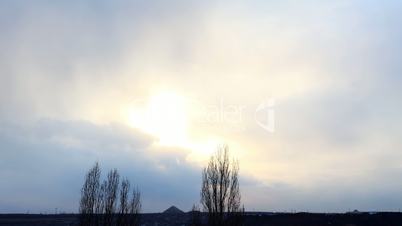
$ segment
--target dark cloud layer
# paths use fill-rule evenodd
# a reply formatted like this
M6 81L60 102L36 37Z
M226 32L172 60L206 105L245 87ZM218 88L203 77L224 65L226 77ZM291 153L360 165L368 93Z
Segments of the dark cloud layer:
M198 201L200 169L187 164L185 159L186 155L186 150L172 152L163 148L154 147L154 138L148 136L121 125L98 126L85 121L67 121L43 120L29 127L22 127L2 124L0 131L1 152L0 157L0 179L3 183L0 189L1 212L24 212L30 210L31 212L50 211L55 208L69 212L76 211L81 185L86 171L98 160L102 166L103 173L112 168L118 168L122 175L128 178L142 190L145 211L157 211L174 204L186 209L190 208L192 203Z

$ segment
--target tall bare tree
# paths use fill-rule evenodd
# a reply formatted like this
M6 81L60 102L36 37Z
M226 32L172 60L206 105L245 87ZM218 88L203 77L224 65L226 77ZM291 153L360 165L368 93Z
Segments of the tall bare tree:
M100 185L100 179L101 171L98 163L96 162L94 166L90 169L86 175L84 184L81 190L81 197L79 210L80 214L80 225L85 226L89 225L90 226L95 225L96 211L97 206L98 196Z
M120 188L119 185L120 177L118 172L115 168L109 172L105 180L101 184L100 181L101 171L98 162L86 173L85 181L81 190L81 195L79 211L80 213L80 226L112 226L116 225L121 226L138 226L140 217L141 205L140 193L138 188L134 188L130 197L130 183L128 179L123 179Z
M118 194L119 180L120 177L118 172L117 169L114 169L109 172L107 176L105 192L104 197L104 224L108 226L113 225L114 223L114 215L116 212L116 207Z
M129 206L129 199L130 181L129 183L128 179L123 179L123 180L120 187L120 195L119 212L117 224L119 226L128 226L128 222Z
M138 188L133 188L132 193L129 209L129 216L128 225L131 226L139 226L140 224L140 214L142 205L141 202L141 197L140 192Z
M203 208L208 214L208 224L211 226L222 226L229 225L233 225L233 220L234 216L238 216L241 211L241 197L238 178L239 167L238 162L233 160L231 161L229 157L229 148L224 144L223 146L219 146L217 152L211 157L207 167L204 168L202 174L201 201Z
M95 225L98 226L103 226L104 224L104 220L103 216L105 208L105 196L107 184L107 181L103 181L100 187L100 189L98 193L97 198L95 209L96 219Z

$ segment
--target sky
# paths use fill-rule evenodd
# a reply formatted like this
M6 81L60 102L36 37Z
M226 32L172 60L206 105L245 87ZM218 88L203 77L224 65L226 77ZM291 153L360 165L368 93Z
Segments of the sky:
M246 1L132 0L101 1L89 0L47 1L0 0L0 213L27 213L77 212L85 172L98 160L104 174L114 167L142 191L143 212L160 212L172 205L187 211L200 200L201 170L219 145L228 144L232 157L240 162L240 186L246 210L284 211L343 212L356 209L363 211L398 211L402 206L402 122L401 118L402 74L402 3L398 1L343 0L269 1L256 0Z

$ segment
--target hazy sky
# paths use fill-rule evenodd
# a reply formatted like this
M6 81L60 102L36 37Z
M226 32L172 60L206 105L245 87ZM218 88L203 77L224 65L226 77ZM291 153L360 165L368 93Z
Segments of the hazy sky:
M242 196L246 209L268 211L300 211L397 210L402 208L402 63L402 3L398 1L337 0L319 1L178 1L122 1L91 0L45 1L0 0L0 212L32 212L77 211L81 186L86 171L98 160L105 172L115 167L141 189L145 213L161 211L173 204L186 211L199 201L201 169L218 144L226 143L240 163Z

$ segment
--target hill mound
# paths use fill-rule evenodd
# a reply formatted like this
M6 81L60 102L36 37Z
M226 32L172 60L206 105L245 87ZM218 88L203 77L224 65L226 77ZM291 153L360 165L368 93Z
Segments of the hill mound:
M176 207L174 206L172 206L170 207L163 212L165 214L183 214L184 212Z

